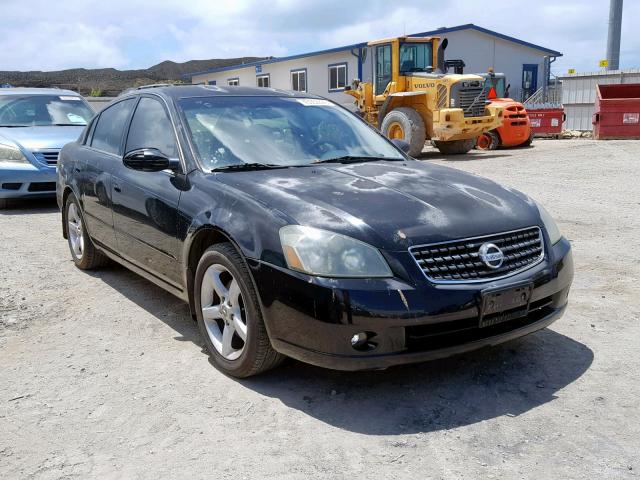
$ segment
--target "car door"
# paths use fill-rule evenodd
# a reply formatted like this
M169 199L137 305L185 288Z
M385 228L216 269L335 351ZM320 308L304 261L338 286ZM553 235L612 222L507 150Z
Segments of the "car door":
M90 132L82 149L82 158L76 167L78 171L80 195L86 224L89 233L94 240L111 249L115 249L117 245L115 236L112 209L111 189L112 175L114 171L121 163L121 153L125 128L135 105L135 99L129 98L109 106L93 121Z
M119 253L128 260L175 286L180 286L181 276L177 263L178 243L177 239L178 205L180 197L180 190L174 186L175 173L167 170L158 172L148 172L135 170L125 167L121 161L113 176L112 191L114 223ZM163 101L156 96L142 96L134 110L125 144L124 154L142 148L155 148L170 158L178 158L179 154L173 125Z

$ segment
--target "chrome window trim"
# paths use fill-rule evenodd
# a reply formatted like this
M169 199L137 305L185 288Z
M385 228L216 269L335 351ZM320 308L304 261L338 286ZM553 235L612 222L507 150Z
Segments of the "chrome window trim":
M545 259L545 241L540 226L534 225L529 227L486 235L469 237L441 242L416 245L409 247L408 251L419 269L427 280L434 284L459 284L482 283L488 283L510 277L530 269L539 264ZM532 229L537 228L542 247L542 251L540 255L535 261L530 264L501 276L481 279L444 280L430 278L420 265L412 251L416 249L427 248L443 245L467 241L468 240L475 240L520 232Z

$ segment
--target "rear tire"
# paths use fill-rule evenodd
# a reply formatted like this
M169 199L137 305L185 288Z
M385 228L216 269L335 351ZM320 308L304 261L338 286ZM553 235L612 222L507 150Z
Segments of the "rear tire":
M381 132L388 138L393 139L393 138L405 140L410 146L408 154L413 157L418 156L424 148L426 137L426 132L424 122L422 118L418 112L412 108L406 107L400 107L388 113L383 119L381 127Z
M476 144L476 138L471 139L451 141L435 141L433 142L436 148L438 148L441 153L445 155L450 155L465 154L469 152Z
M92 270L103 266L108 263L108 258L96 249L87 231L81 209L77 200L73 194L69 194L65 204L65 228L69 246L73 261L77 267L83 270Z
M279 365L285 357L273 349L265 326L256 291L244 260L231 243L221 243L208 248L201 257L196 270L193 293L198 326L213 363L222 372L233 377L244 378L262 373Z
M477 138L476 143L476 147L480 150L496 150L500 143L500 139L495 131L490 131L482 134Z
M521 145L527 147L531 146L532 142L533 142L534 134L535 133L531 132L529 138Z

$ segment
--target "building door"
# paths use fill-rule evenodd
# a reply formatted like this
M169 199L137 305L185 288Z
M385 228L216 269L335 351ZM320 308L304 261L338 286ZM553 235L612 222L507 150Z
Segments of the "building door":
M530 97L537 89L538 64L523 64L522 77L522 99L523 101Z
M392 78L391 72L392 68L391 59L391 45L389 44L376 46L376 67L375 90L375 95L379 95L383 93Z

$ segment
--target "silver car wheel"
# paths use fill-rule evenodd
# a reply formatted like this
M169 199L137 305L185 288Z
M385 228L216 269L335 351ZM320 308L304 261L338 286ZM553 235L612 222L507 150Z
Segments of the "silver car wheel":
M232 361L240 357L245 347L247 336L247 322L243 299L239 283L227 268L219 264L213 264L207 268L203 277L201 287L201 311L208 335L213 345L219 354L227 360Z
M79 260L82 258L84 250L84 237L82 220L75 203L71 202L69 205L67 213L68 231L69 239L72 251L75 257Z

